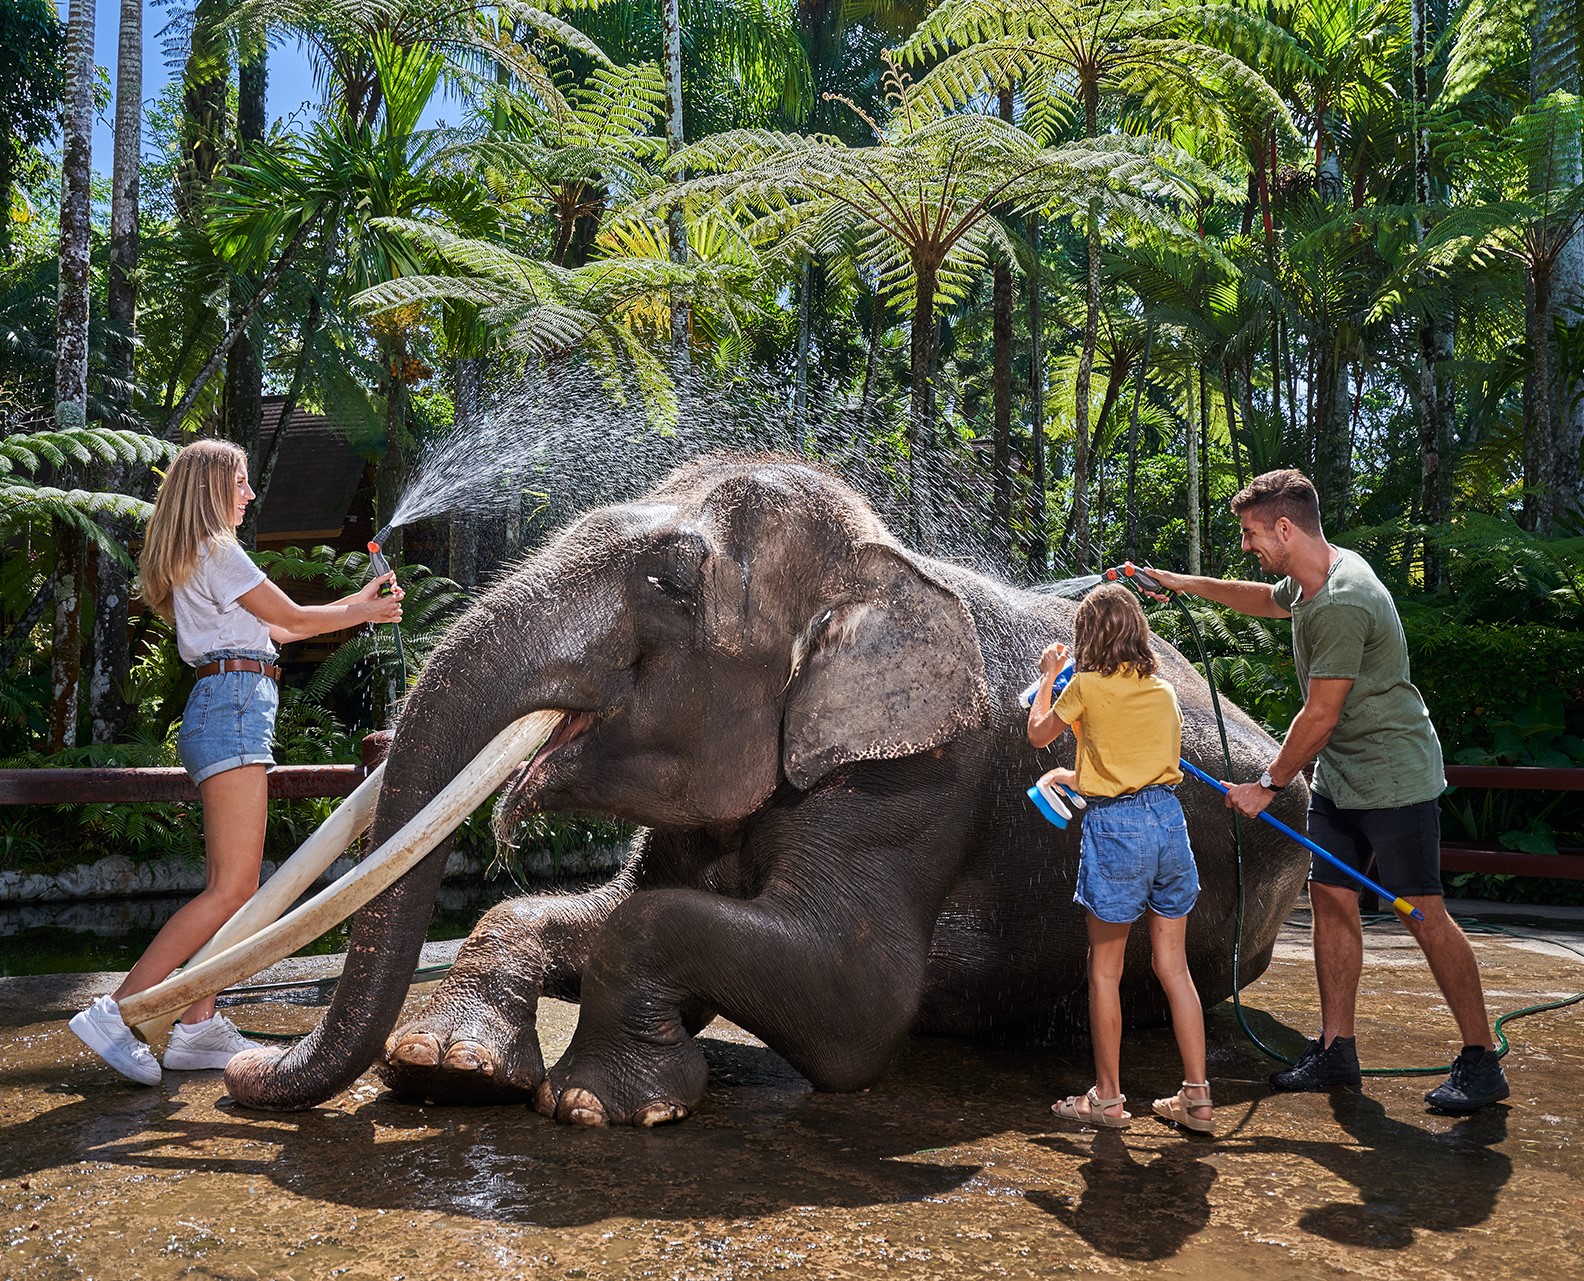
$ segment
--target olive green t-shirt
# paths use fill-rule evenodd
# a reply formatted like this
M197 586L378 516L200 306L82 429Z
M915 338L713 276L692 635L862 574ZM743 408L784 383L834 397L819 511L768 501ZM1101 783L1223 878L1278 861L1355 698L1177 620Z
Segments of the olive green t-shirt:
M1312 790L1344 809L1386 809L1415 804L1438 797L1445 787L1441 747L1422 696L1410 680L1405 636L1392 597L1367 563L1355 553L1344 549L1322 588L1311 600L1304 600L1298 583L1285 577L1273 586L1275 603L1292 614L1294 656L1297 675L1306 695L1310 679L1351 679L1354 683L1342 705L1338 722L1317 761Z

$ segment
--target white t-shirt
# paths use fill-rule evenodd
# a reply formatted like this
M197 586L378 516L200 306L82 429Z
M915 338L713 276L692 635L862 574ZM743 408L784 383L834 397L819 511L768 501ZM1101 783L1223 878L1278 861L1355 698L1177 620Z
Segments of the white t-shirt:
M206 545L188 578L173 589L173 605L180 658L190 665L197 665L203 654L224 649L260 651L273 655L277 652L269 636L269 626L237 603L238 598L267 579L237 542L217 539Z

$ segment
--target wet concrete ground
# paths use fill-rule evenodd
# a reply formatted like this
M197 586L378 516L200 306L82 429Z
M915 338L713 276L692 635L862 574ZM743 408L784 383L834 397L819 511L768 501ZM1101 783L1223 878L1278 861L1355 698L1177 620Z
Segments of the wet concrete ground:
M94 976L0 980L0 1276L19 1279L234 1278L601 1278L1150 1276L1207 1279L1571 1277L1584 1275L1584 1006L1510 1024L1512 1099L1465 1120L1428 1114L1420 1097L1436 1078L1379 1078L1338 1096L1272 1096L1263 1082L1272 1065L1248 1045L1226 1004L1209 1019L1220 1138L1189 1138L1149 1117L1149 1098L1175 1089L1179 1073L1168 1032L1137 1033L1124 1042L1123 1075L1137 1119L1125 1134L1067 1127L1048 1113L1051 1100L1090 1084L1086 1044L1047 1050L915 1040L880 1085L860 1095L818 1095L766 1048L719 1023L705 1033L712 1089L696 1118L651 1132L560 1128L525 1109L418 1109L389 1100L370 1076L316 1111L281 1117L238 1112L224 1097L221 1073L169 1073L159 1090L125 1084L75 1041L61 1020L106 984ZM1392 926L1370 930L1359 1043L1366 1067L1446 1061L1453 1025L1411 940ZM1503 1011L1584 990L1584 960L1542 943L1475 937L1493 1009ZM1290 1051L1314 1020L1307 934L1288 929L1269 973L1246 993L1250 1022L1262 1037ZM275 994L229 1011L246 1028L305 1031L317 1012ZM569 1038L576 1008L544 1004L547 1058ZM265 979L325 969L317 960L289 962ZM1583 948L1584 934L1549 931Z

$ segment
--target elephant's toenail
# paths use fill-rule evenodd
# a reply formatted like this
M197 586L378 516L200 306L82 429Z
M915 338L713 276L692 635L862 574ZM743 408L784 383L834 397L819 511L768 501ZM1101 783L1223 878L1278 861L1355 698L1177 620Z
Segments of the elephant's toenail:
M440 1057L438 1040L431 1036L426 1035L406 1038L396 1044L393 1051L388 1054L388 1061L406 1066L432 1068L438 1064Z
M454 1043L446 1052L443 1063L446 1068L461 1072L475 1072L487 1077L492 1076L494 1072L494 1063L482 1047L476 1043L467 1041Z
M608 1124L608 1118L603 1104L599 1098L586 1089L574 1087L567 1090L562 1094L556 1113L558 1119L579 1126L602 1126Z
M662 1124L685 1119L689 1111L683 1106L668 1103L656 1102L645 1106L634 1115L633 1124L640 1127L647 1128Z
M548 1118L554 1118L556 1111L556 1105L557 1101L549 1080L547 1079L540 1083L535 1092L533 1105L536 1112Z

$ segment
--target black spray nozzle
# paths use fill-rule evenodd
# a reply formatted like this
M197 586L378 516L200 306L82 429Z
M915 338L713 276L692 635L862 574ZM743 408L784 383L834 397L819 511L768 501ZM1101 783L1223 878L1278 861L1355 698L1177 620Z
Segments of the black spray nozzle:
M1141 590L1165 594L1169 594L1169 590L1165 587L1147 571L1137 566L1131 560L1104 570L1103 577L1108 581L1116 581L1127 580Z
M370 553L376 552L387 542L395 527L394 522L380 529L369 542Z

